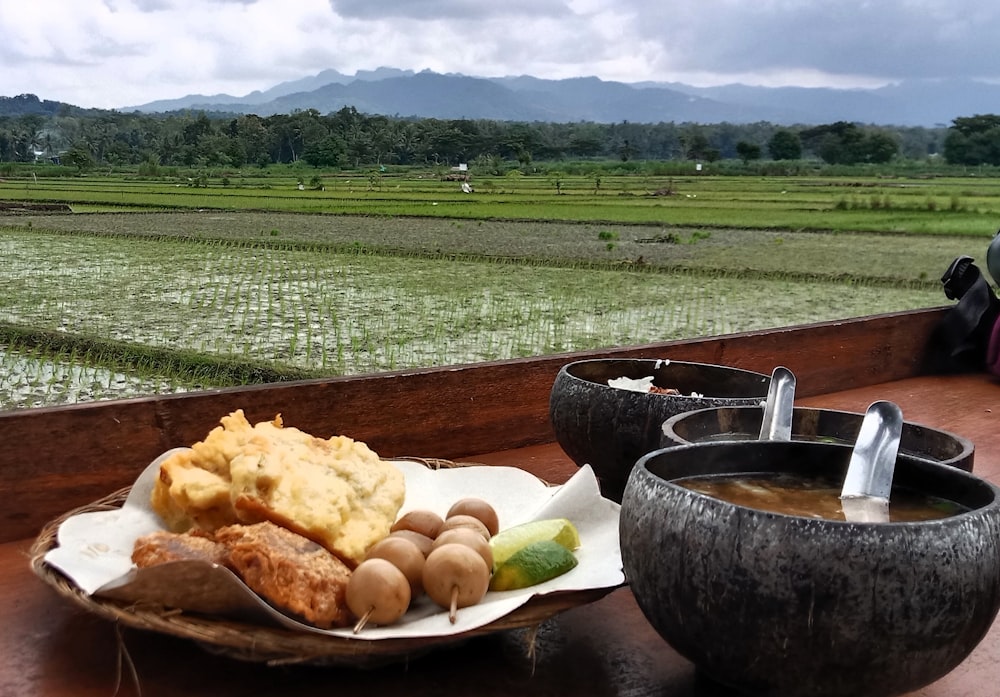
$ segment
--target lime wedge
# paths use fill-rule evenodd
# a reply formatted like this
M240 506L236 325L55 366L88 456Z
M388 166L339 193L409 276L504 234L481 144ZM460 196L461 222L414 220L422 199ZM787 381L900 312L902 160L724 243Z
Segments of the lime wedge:
M496 566L488 589L495 591L506 591L529 587L560 576L576 566L578 562L574 554L563 545L552 540L540 540L524 546L504 561Z
M580 545L579 533L570 520L563 518L555 518L528 522L502 530L490 539L490 546L494 557L494 569L521 549L533 543L546 540L555 542L570 551L577 549Z

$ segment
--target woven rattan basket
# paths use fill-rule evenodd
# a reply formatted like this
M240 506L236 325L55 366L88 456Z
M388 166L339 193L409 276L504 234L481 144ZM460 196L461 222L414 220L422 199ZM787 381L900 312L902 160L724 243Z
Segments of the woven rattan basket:
M193 640L212 652L247 661L274 664L298 663L368 667L415 658L437 647L462 642L479 635L514 629L534 627L562 611L598 600L615 588L605 588L558 592L534 597L515 611L491 623L462 634L422 638L366 640L335 637L275 627L249 624L224 618L205 616L161 606L129 603L86 594L61 572L45 562L44 555L56 546L59 526L65 519L80 513L121 508L131 488L124 488L99 500L68 512L44 526L30 550L31 566L36 575L62 595L89 612L129 627L157 632ZM408 458L434 469L458 466L462 464L440 459Z

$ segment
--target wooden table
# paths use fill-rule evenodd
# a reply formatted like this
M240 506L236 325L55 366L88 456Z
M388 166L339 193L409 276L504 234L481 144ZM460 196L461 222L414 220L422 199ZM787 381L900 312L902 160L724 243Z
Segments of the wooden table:
M547 425L547 393L558 366L581 355L261 388L216 391L175 398L146 399L0 415L0 434L7 452L0 457L0 497L5 507L0 547L0 695L66 697L142 696L210 695L214 697L355 694L392 695L655 695L659 697L718 696L727 692L705 680L651 630L626 587L596 602L566 611L541 625L535 635L521 629L473 639L409 662L368 669L263 665L210 654L191 641L119 627L78 609L33 576L26 553L42 523L131 482L153 453L199 439L228 409L244 405L253 418L267 418L280 410L287 422L317 433L342 432L366 440L384 456L417 455L522 467L553 483L563 482L577 470L553 441ZM1000 383L986 375L932 376L920 374L919 349L941 314L938 310L863 320L618 350L602 354L703 360L770 372L775 364L789 365L797 375L801 405L862 411L877 398L898 402L907 419L963 435L976 443L975 473L1000 484ZM1000 622L995 624L983 642L954 672L914 694L926 697L994 697L1000 681Z

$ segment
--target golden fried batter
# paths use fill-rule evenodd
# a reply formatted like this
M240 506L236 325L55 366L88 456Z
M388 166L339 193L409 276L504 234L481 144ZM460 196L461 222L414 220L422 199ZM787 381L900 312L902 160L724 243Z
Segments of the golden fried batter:
M225 549L208 534L197 531L186 534L178 534L165 531L158 531L139 538L135 541L131 560L139 567L146 567L174 561L189 560L197 560L220 564L225 564Z
M300 617L310 624L322 628L348 626L353 621L344 596L352 571L335 556L318 544L270 522L252 525L237 525L224 527L216 531L215 538L226 548L226 565L241 577L248 587L277 607Z
M258 430L281 428L280 415L272 422L263 422L252 427L241 409L220 419L221 425L213 428L205 439L196 443L189 449L176 452L161 463L159 474L151 499L152 507L173 531L181 532L194 527L210 531L222 526L239 522L232 504L230 465L231 460L239 455Z
M324 440L291 427L284 428L279 414L273 421L250 425L241 409L221 419L221 425L212 430L205 439L163 461L150 503L173 532L196 528L210 531L239 522L254 523L269 520L318 542L352 566L360 562L369 547L387 535L406 494L402 473L390 463L384 462L363 443L341 435Z
M202 561L222 565L237 574L249 588L277 608L320 628L342 627L351 623L352 617L346 603L346 587L352 572L343 562L319 544L270 522L251 525L237 524L223 527L212 533L195 530L185 533L158 531L136 539L131 559L139 567L149 567L173 561Z
M387 535L403 501L404 487L402 475L395 467L382 461L364 444L340 435L327 440L312 437L294 429L283 429L265 438L252 438L244 451L231 462L233 502L239 519L245 522L271 520L324 545L353 566L362 560L368 548Z

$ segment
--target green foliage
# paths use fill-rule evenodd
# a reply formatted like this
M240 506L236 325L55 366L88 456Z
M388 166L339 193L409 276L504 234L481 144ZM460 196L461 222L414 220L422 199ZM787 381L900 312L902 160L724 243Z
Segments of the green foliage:
M1000 115L988 114L955 119L945 139L944 146L945 158L949 163L976 166L986 164L995 166L1000 164Z
M70 177L80 174L78 169L67 164L36 163L0 162L0 176L14 178L28 178L32 180L49 180Z
M759 145L745 141L739 141L736 146L736 150L737 154L743 162L745 164L752 160L756 160L760 159L762 152L761 148Z
M411 166L473 164L480 173L500 176L512 165L529 174L569 160L607 167L609 172L624 173L647 167L646 163L721 162L732 160L755 161L753 145L777 160L799 160L793 141L800 131L767 123L740 124L610 123L533 123L461 119L413 119L364 114L349 106L336 113L321 114L315 108L264 117L250 114L237 116L185 111L165 114L149 114L75 110L0 117L0 162L33 162L37 151L46 159L66 153L74 143L82 143L98 166L135 167L151 159L163 167L267 169L276 165L307 165L314 168L362 168L373 165ZM940 151L946 129L896 128L885 131L907 157L924 159ZM863 161L876 162L882 156L875 142Z
M343 141L337 136L332 135L325 138L316 144L307 146L302 156L303 160L314 167L324 167L328 168L340 166L346 159L346 147Z
M88 149L83 144L76 144L61 157L62 161L71 166L77 168L78 172L82 173L93 169L96 164Z
M704 127L697 125L691 125L679 138L684 158L690 160L712 162L719 160L722 154L720 149L712 145Z
M158 163L153 157L139 163L137 172L140 177L148 177L150 178L160 176L160 168Z
M0 96L0 116L31 114L32 115L41 115L54 116L67 109L65 104L49 100L40 100L35 94L21 94L13 97Z
M801 132L800 136L805 146L820 156L824 162L831 164L846 164L869 163L880 164L889 162L898 153L898 145L895 139L883 130L870 128L864 129L853 123L845 122L837 122L808 129Z
M775 160L798 160L802 155L802 145L800 136L794 131L787 129L778 129L771 137L768 142L768 150L771 156Z

